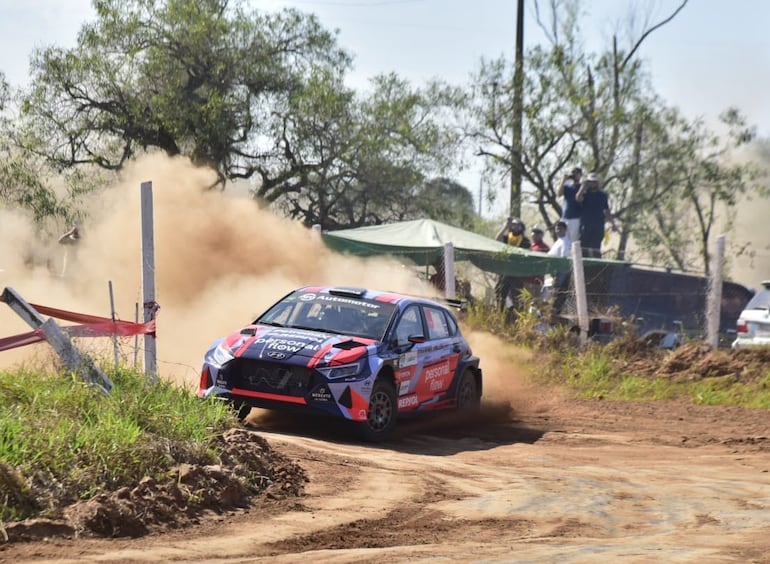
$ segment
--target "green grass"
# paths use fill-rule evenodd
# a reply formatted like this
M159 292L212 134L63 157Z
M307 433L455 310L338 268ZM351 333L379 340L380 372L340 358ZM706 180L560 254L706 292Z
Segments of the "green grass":
M566 326L552 326L544 331L535 312L525 299L526 312L511 316L484 305L472 306L464 320L471 328L495 333L514 345L535 350L529 370L533 381L561 386L571 390L576 397L626 401L651 401L684 400L703 405L724 405L763 409L770 409L770 366L760 360L742 367L737 375L715 377L711 374L701 374L691 379L678 379L646 373L633 374L634 354L639 350L632 335L622 335L609 346L592 344L582 348ZM652 365L663 363L668 353L658 350L658 356L650 355Z
M753 367L763 372L761 377L742 381L736 376L704 377L687 381L677 381L667 377L632 374L627 372L627 363L617 352L600 346L589 346L584 352L552 361L547 372L540 380L570 388L577 397L625 401L649 401L688 400L695 404L735 406L747 408L770 409L770 367L765 366Z
M120 369L107 373L115 385L112 394L106 395L72 375L46 374L26 369L0 372L0 518L4 520L51 513L62 499L72 501L88 498L100 491L135 485L142 476L159 477L174 466L184 462L203 464L216 462L219 452L213 437L237 424L233 411L224 402L199 400L192 391L164 381L149 382L142 375L130 370ZM57 490L58 501L46 500L46 491Z

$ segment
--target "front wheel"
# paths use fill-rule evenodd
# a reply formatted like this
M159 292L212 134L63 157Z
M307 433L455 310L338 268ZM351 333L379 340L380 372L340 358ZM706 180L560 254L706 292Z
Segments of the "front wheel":
M384 440L395 428L397 416L397 397L393 384L387 380L379 379L374 384L370 398L367 419L359 423L359 429L362 436L366 441L377 442Z
M480 408L481 400L480 395L475 377L473 373L470 369L466 369L463 373L457 388L457 406L458 410L466 412L477 412Z

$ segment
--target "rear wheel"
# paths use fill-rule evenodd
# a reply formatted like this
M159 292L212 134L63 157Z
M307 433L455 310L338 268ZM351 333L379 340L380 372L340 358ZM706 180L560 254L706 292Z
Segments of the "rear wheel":
M466 368L461 377L457 390L457 406L458 410L468 412L474 412L480 409L481 400L476 380L472 371Z
M361 435L367 441L376 442L384 440L395 428L397 416L397 399L395 389L391 382L383 379L378 379L375 383L370 396L367 420L359 423Z

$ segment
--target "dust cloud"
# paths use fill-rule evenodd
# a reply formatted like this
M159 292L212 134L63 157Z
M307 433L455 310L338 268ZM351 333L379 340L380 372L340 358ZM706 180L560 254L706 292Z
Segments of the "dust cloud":
M746 198L737 203L735 225L731 233L727 234L733 248L741 250L735 257L729 257L730 271L730 278L744 285L749 288L758 289L762 281L770 279L770 230L768 220L768 211L770 207L770 199L756 196L751 199ZM758 180L766 186L770 179L770 155L757 149L748 151L744 158L759 164L765 174Z
M202 355L216 338L237 330L285 294L299 286L317 284L362 286L421 295L434 295L433 289L415 275L415 271L392 259L364 259L337 254L327 249L317 234L299 224L262 209L249 196L206 189L215 180L212 171L195 167L186 159L153 155L141 158L125 170L120 182L99 194L88 211L89 221L80 226L82 237L76 246L36 242L31 223L23 215L5 215L0 220L0 285L13 288L29 302L72 311L110 317L109 285L111 281L117 319L133 321L142 298L141 261L141 182L151 181L153 190L156 300L160 307L157 318L157 354L159 375L185 385L197 386ZM500 388L513 395L511 383L519 379L508 363L516 364L504 344L484 335L470 335L482 360L487 390ZM40 356L48 347L43 343L0 353L0 367L10 367ZM8 307L0 303L0 338L31 330L28 326ZM121 362L130 365L135 361L134 338L120 339ZM113 362L110 339L91 339L104 342L102 362ZM30 266L24 257L40 256L49 266ZM137 360L141 366L143 354L140 350Z
M464 328L463 332L472 348L474 354L480 358L483 375L483 391L481 416L485 420L496 422L508 421L517 413L530 412L539 412L542 401L527 383L527 373L532 364L532 355L538 353L512 346L497 336L483 331L471 331Z

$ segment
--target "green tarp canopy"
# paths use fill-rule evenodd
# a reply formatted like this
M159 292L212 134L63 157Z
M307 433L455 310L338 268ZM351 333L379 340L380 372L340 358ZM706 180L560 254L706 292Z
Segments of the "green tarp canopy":
M421 219L409 221L326 232L322 233L323 241L334 251L362 256L390 255L407 259L422 267L434 264L443 257L445 243L452 243L456 261L468 261L484 271L513 276L532 276L571 270L571 260L563 258L551 257L544 253L520 249L481 235L429 219ZM620 265L626 263L596 259L585 259L586 263L616 264Z

